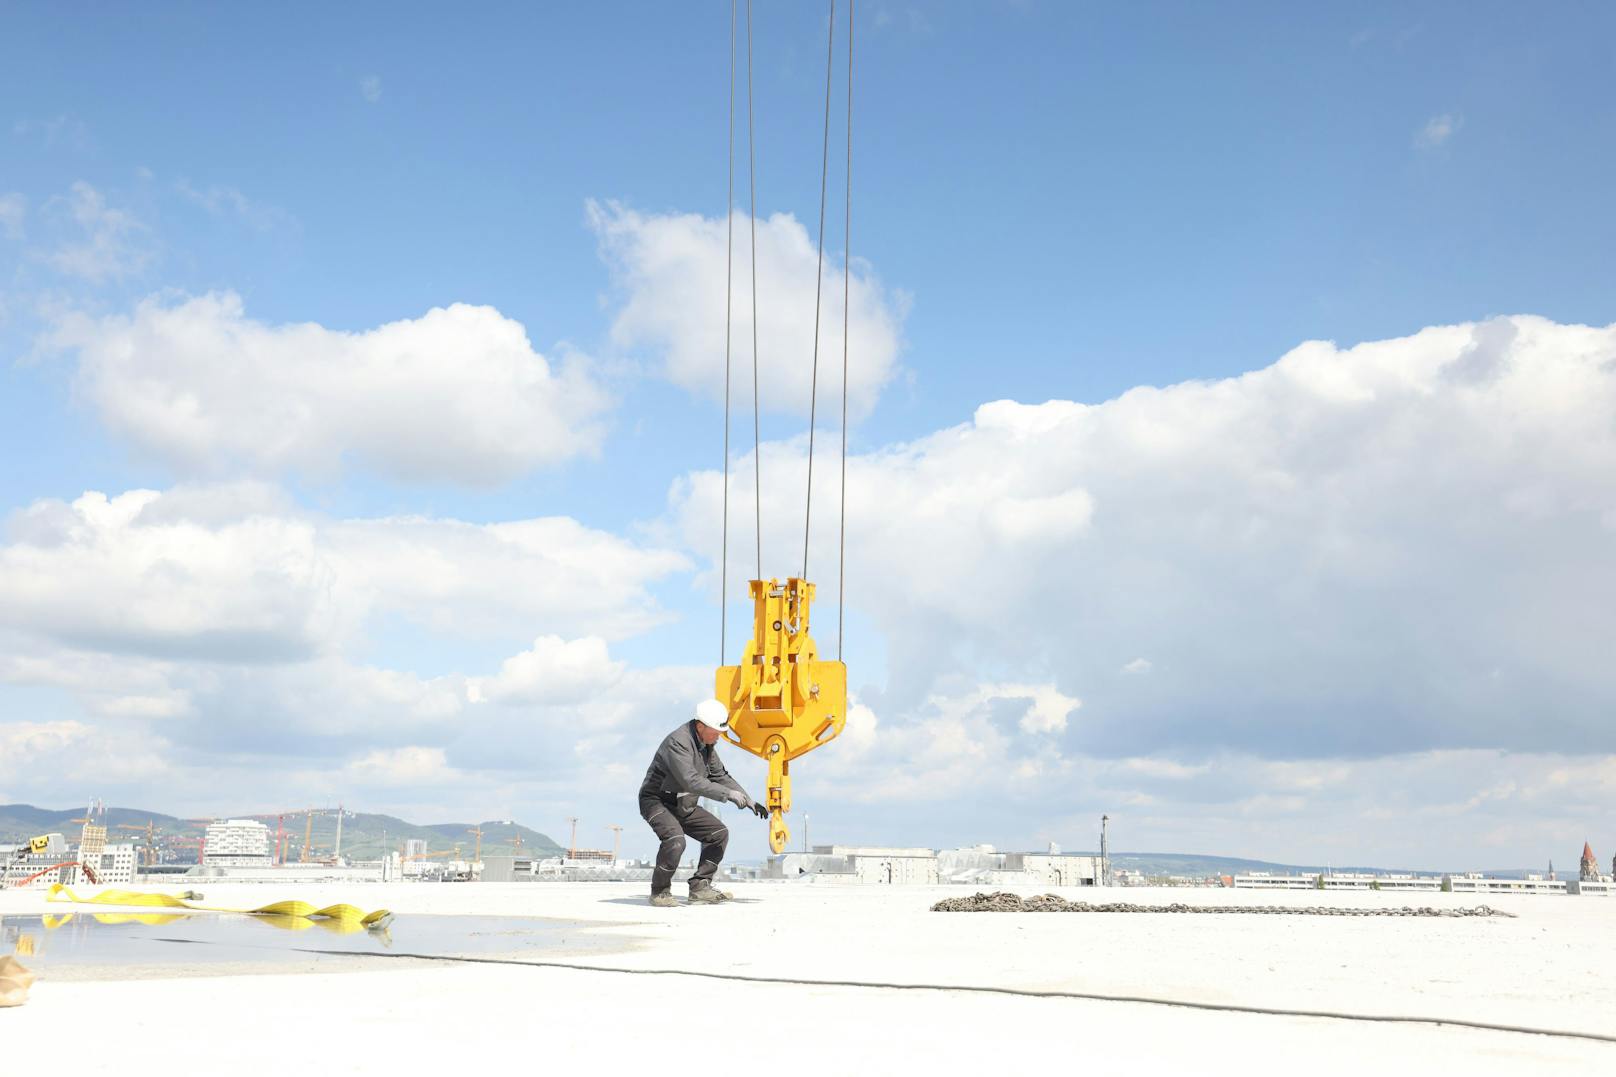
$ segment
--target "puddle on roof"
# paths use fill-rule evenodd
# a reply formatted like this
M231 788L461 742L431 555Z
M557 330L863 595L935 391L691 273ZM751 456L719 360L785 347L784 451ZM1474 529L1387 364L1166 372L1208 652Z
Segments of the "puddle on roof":
M282 916L199 913L76 912L0 917L0 956L13 955L36 971L128 966L146 968L172 965L352 962L362 954L533 956L541 952L614 949L614 943L585 935L576 924L537 918L445 915L400 915L383 930L369 930L352 921L318 920Z

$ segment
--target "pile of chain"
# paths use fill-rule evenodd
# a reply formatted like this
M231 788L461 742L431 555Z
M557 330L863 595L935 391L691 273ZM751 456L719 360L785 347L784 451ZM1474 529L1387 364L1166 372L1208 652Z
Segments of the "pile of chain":
M1186 913L1300 915L1355 917L1379 916L1434 917L1512 917L1512 914L1483 905L1467 908L1400 907L1350 908L1327 906L1222 905L1148 904L1124 902L1091 903L1084 901L1069 901L1051 893L1027 898L1008 892L978 893L970 897L945 899L932 906L933 912L1060 912L1083 913Z

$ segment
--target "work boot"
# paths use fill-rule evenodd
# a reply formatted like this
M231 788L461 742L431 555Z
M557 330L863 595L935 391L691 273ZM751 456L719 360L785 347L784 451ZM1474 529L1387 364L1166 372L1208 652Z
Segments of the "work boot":
M680 905L669 890L651 894L649 901L650 906L661 908L676 908Z
M733 894L728 892L719 890L710 886L691 889L689 900L691 904L717 904L733 900Z

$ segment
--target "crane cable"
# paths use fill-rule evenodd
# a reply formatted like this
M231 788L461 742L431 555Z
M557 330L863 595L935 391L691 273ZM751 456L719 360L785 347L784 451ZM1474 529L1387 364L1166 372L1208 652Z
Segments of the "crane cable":
M837 659L842 661L845 630L845 538L850 282L852 109L854 0L848 0L847 127L844 251L843 344L841 419L841 460L839 494L838 583L838 624ZM818 252L817 256L814 340L811 386L810 433L808 448L802 579L807 577L811 524L813 462L817 406L817 373L820 334L828 161L828 146L835 25L835 0L831 0L828 33Z
M735 45L736 0L731 0L729 51L728 165L727 176L726 229L725 379L724 392L723 495L721 571L721 644L719 664L723 665L727 658L727 560L731 399L731 365L733 216Z
M843 345L841 419L841 451L838 556L838 660L842 659L845 628L845 525L850 304L851 180L854 0L848 0L847 139L844 250ZM730 441L732 301L733 283L733 205L736 0L731 0L726 259L725 399L721 560L721 661L727 657L727 559ZM754 441L754 494L757 577L762 580L761 533L761 458L757 295L755 140L754 107L752 4L746 3L748 162ZM835 0L830 0L827 42L827 58L813 340L802 578L806 580L811 530L813 461L817 416L817 376L823 291L823 265L828 177L828 145L835 34Z
M828 173L828 143L833 63L835 20L835 0L830 0L830 16L828 22L826 83L822 147L822 162L816 278L810 407L810 424L808 444L802 579L808 579L808 559L812 496L813 459L817 406L817 372L819 352L822 292L826 197Z
M751 254L752 355L753 367L754 427L754 470L757 566L757 579L762 579L761 536L761 484L760 431L756 248L755 132L753 118L754 111L752 29L752 1L747 0L747 84L749 175L749 211Z
M843 659L845 599L845 529L846 505L848 386L851 235L851 174L853 90L854 0L848 0L847 116L846 175L844 230L844 300L841 429L841 464L839 494L838 622L837 660Z
M737 11L736 0L732 0L730 25L726 254L724 441L723 478L723 511L721 551L721 665L727 657L727 560L730 451L733 259L735 42ZM753 390L754 414L754 490L757 578L762 578L761 535L761 472L756 267L756 200L752 55L752 3L747 0L746 9L748 159Z

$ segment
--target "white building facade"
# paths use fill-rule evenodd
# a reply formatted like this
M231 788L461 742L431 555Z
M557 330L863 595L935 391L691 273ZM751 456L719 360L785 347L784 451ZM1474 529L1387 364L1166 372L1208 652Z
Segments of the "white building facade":
M102 885L125 885L134 883L138 862L136 845L130 844L104 845L100 852L81 856L82 862L94 875L97 882Z
M936 853L931 848L855 847L833 845L815 847L810 853L785 853L771 858L762 877L772 879L806 879L827 884L873 885L930 885L939 882Z
M202 862L209 865L232 866L268 866L272 863L269 828L265 824L252 820L230 819L209 824L205 832Z

